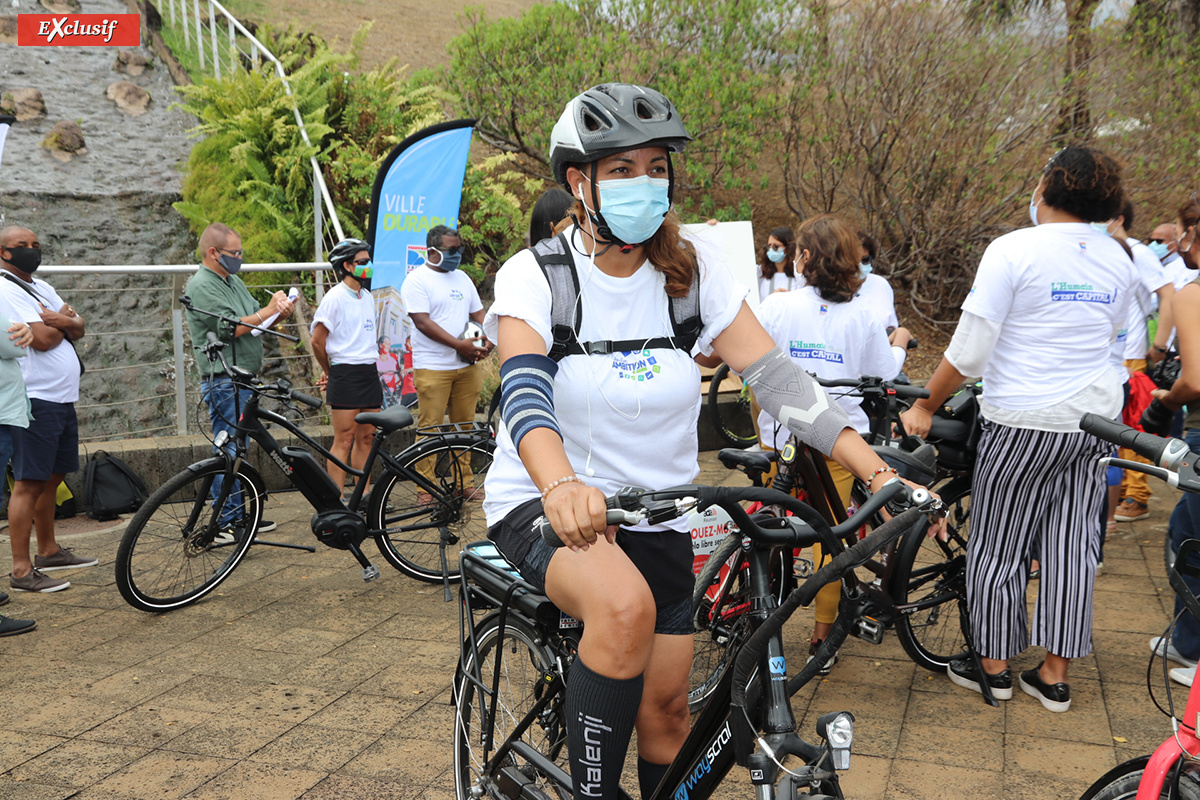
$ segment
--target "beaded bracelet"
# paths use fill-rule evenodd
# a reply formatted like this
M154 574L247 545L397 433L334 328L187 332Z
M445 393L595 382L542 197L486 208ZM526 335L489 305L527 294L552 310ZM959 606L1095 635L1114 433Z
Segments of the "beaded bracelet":
M875 477L890 472L898 477L898 473L892 466L885 465L873 471L867 482L869 484L873 481Z
M569 475L556 480L551 483L541 490L541 496L543 501L545 501L548 495L552 490L560 485L571 482L584 483L577 475Z

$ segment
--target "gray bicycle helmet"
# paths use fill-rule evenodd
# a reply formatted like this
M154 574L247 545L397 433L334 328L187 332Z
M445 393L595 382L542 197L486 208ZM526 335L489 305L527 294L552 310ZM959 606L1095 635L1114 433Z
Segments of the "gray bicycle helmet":
M612 83L594 86L570 101L551 132L550 165L555 178L560 185L566 186L566 170L569 165L591 163L623 151L648 146L663 146L670 152L680 152L691 138L684 127L677 110L670 100L655 90L631 84Z

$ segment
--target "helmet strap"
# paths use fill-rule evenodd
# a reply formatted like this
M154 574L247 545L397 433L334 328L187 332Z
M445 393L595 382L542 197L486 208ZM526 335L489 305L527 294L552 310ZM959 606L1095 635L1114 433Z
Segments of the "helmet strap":
M593 231L589 232L595 243L605 245L596 255L601 255L614 245L618 246L621 252L627 254L640 244L629 244L614 235L604 220L602 213L599 209L599 199L597 186L598 162L591 162L590 180L593 203L591 209L584 204L585 210L593 226Z

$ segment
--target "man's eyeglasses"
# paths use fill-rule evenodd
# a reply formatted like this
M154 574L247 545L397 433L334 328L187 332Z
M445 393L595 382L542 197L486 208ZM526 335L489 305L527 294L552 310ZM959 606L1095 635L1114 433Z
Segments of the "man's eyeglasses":
M440 248L435 248L440 252L444 254L453 255L462 252L463 246L459 245L457 246L448 247Z
M229 250L222 248L218 248L218 252L228 254L236 258L244 258L244 252L242 249L234 250Z
M364 260L358 260L351 262L354 266L363 266L371 264L371 260L369 258Z

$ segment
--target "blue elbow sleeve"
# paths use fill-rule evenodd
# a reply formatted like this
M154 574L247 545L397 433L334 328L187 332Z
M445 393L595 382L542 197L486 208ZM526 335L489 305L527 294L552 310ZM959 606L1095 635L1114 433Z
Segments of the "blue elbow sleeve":
M535 428L550 428L562 439L561 432L554 413L553 386L558 364L545 355L533 354L523 354L509 358L501 368L501 397L500 406L501 416L512 440L519 449L521 439Z

